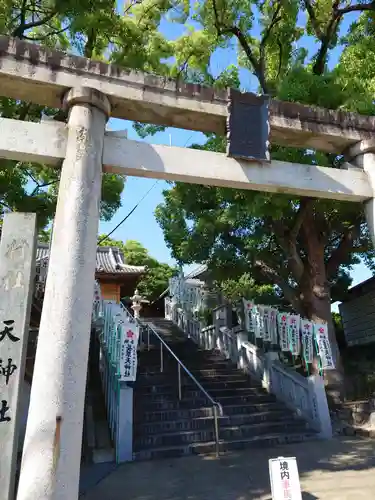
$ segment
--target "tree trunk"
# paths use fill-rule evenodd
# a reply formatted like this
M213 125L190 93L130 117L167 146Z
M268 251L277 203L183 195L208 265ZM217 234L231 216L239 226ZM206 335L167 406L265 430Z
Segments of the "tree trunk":
M303 224L302 230L304 235L305 248L307 255L307 261L305 264L305 270L300 284L301 300L306 317L315 322L327 323L328 327L328 334L335 366L335 370L326 370L324 373L324 378L327 385L327 393L331 404L336 405L340 403L344 397L344 376L340 353L338 347L331 311L331 303L330 286L326 274L326 269L324 255L325 243L319 236L317 230L317 221L311 220Z

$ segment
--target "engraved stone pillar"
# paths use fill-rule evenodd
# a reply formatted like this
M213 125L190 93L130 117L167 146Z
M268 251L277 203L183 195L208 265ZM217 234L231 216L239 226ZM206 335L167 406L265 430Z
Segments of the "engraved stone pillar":
M110 105L107 97L96 90L87 88L74 88L68 92L64 99L65 106L69 109L67 152L62 168L49 265L34 372L18 493L17 500L76 500L78 496L84 403L93 298L102 169L102 156L105 127L110 111Z
M31 305L34 287L36 239L36 214L12 213L5 215L0 247L0 451L0 500L13 500L14 496L16 460L17 459L21 403L30 317Z

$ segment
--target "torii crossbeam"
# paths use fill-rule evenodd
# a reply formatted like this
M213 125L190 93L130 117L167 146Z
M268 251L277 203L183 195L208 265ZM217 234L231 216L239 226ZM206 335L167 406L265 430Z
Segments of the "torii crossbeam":
M61 179L51 247L50 262L41 321L18 495L18 500L72 500L78 497L83 411L91 316L102 170L124 174L230 187L359 202L364 201L370 230L374 237L374 214L375 144L373 140L375 129L375 118L348 113L315 109L296 104L270 101L270 140L277 144L314 149L345 155L360 168L335 169L273 161L269 164L241 162L221 154L152 145L129 140L104 131L109 116L224 135L227 116L227 93L121 69L107 64L49 50L27 42L1 37L0 42L0 93L5 96L69 110L68 123L28 123L0 118L0 157L24 161L35 161L61 168Z

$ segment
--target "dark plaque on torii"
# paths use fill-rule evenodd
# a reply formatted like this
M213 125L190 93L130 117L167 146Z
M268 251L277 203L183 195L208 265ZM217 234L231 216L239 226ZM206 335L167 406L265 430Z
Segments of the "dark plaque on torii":
M269 96L264 95L258 96L253 93L244 93L229 88L228 93L227 144L227 156L250 161L270 162L269 143Z

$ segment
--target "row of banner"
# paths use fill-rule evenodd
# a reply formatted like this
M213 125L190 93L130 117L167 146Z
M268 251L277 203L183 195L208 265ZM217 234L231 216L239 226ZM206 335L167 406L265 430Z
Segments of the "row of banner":
M279 346L283 352L289 352L294 356L300 356L300 354L306 363L312 363L314 355L314 341L317 353L320 358L322 369L327 370L335 368L331 347L328 335L328 329L327 324L313 322L300 317L300 315L280 312L276 309L269 306L257 305L250 301L243 299L245 318L245 327L247 331L254 333L255 337Z
M111 301L102 300L99 284L96 281L94 291L94 312L101 310L104 317L103 334L103 338L106 348L109 363L119 364L118 369L120 382L133 382L136 380L137 368L137 349L139 341L139 325L134 319L121 305Z

